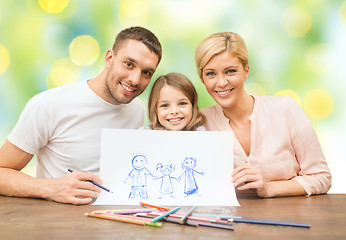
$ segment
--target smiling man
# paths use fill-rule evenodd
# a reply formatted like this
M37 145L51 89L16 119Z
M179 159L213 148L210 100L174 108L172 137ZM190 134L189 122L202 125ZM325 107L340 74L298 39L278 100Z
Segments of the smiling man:
M92 184L88 180L101 184L100 178L96 175L99 171L101 128L137 128L143 125L145 107L143 102L137 98L145 89L149 83L161 59L162 53L160 42L152 32L142 27L131 27L122 31L117 35L113 48L107 51L105 55L105 68L98 76L92 79L74 84L47 90L35 96L28 102L19 119L17 124L0 150L0 194L10 196L44 198L64 203L79 204L88 204L94 198L98 196L100 189ZM31 160L37 153L37 177L32 177L20 172ZM66 174L68 169L74 169L73 173Z

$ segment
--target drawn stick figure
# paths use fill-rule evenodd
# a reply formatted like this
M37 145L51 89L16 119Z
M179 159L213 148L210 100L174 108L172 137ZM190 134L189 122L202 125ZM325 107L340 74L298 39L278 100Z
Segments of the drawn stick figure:
M132 170L124 181L125 185L129 178L133 178L131 189L129 196L129 198L133 199L137 197L138 196L138 194L141 199L146 199L148 198L147 189L147 185L146 176L149 175L155 179L157 179L150 172L146 167L147 161L146 157L143 155L136 155L132 160L132 164L133 168Z
M172 183L172 179L178 180L177 179L177 178L170 176L170 175L174 169L175 171L175 165L173 164L169 165L171 166L165 165L160 164L162 163L158 163L156 167L156 170L160 169L162 176L157 178L158 179L162 179L161 182L160 193L162 194L157 198L161 199L163 195L168 195L173 198L174 198L173 192L174 192Z
M197 194L198 196L198 187L195 178L194 173L200 174L202 177L204 174L204 172L199 172L193 169L196 167L197 161L194 157L186 157L182 162L182 168L186 170L182 173L182 174L178 179L179 182L182 175L185 175L185 182L184 189L185 197L190 196L188 195Z

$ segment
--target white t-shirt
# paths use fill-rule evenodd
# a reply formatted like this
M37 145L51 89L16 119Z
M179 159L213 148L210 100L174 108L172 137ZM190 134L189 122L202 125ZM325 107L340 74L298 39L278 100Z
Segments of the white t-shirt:
M105 101L95 94L85 81L74 84L60 87L45 91L35 96L28 102L19 119L15 127L9 135L8 140L15 145L24 151L31 154L37 154L37 177L54 178L60 177L67 173L68 168L78 171L92 172L98 175L99 172L100 146L101 128L122 128L135 129L141 127L144 122L144 118L145 104L137 97L128 104L114 105Z

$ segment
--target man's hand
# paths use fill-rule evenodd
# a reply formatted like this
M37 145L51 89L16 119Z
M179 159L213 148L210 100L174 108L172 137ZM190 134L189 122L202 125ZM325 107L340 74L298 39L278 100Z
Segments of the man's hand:
M45 186L48 194L45 198L47 198L57 202L74 204L77 205L87 204L91 202L93 198L97 198L101 190L102 189L87 181L91 180L99 184L102 184L100 177L91 173L79 172L73 172L68 174L67 174L60 178L54 179L47 179Z

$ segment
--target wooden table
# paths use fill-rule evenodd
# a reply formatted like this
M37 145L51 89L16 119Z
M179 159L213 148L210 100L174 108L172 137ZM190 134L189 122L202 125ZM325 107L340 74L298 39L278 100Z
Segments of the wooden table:
M49 240L60 239L176 239L206 239L210 240L223 239L280 239L346 239L346 194L332 194L307 197L290 197L270 199L260 199L254 196L248 196L238 197L241 207L198 207L195 212L240 216L244 218L253 218L284 221L290 221L311 224L311 228L301 228L238 223L234 223L234 231L202 227L184 226L172 223L163 223L161 228L142 226L95 218L85 216L84 213L102 209L110 209L129 208L129 206L95 206L91 205L77 206L62 204L40 199L15 198L0 196L0 239L6 240L17 239L45 239ZM183 211L191 207L182 207Z

